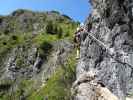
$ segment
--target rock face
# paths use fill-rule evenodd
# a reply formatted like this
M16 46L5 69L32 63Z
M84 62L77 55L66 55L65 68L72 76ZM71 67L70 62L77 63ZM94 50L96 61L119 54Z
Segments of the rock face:
M24 33L31 32L35 33L44 32L44 31L46 27L48 22L53 21L64 22L62 21L67 20L69 22L73 20L65 15L62 15L58 12L57 11L41 12L33 12L29 10L21 9L19 9L15 11L11 14L7 16L1 16L0 14L0 34L1 34L5 33L3 34L16 33L21 33L19 34Z
M62 70L57 73L61 73L67 72L66 69L67 67L64 65L68 65L69 55L73 54L74 50L74 46L72 41L71 39L72 33L75 29L77 26L79 24L66 15L62 15L62 14L56 11L40 12L34 12L27 10L20 9L15 11L11 14L7 16L0 16L0 99L3 100L10 100L8 99L17 100L24 100L31 97L34 91L41 91L41 89L45 87L43 86L50 83L47 82L51 79L51 77L55 75L60 68ZM65 75L62 79L61 79L59 75L58 79L65 81L64 80ZM74 79L75 77L75 72L74 74ZM43 93L41 96L42 96L43 99ZM34 99L30 99L28 100L32 100ZM66 90L65 93L67 92Z
M60 40L51 44L52 48L51 51L47 48L50 52L49 54L45 52L46 55L42 57L37 48L33 45L32 44L29 48L27 45L21 46L19 46L15 48L8 54L4 64L1 67L0 80L1 84L0 86L1 90L0 92L3 92L5 88L3 89L2 87L3 83L5 87L6 86L8 91L8 94L12 93L20 89L19 85L20 86L23 80L34 80L32 84L33 85L29 84L30 89L32 87L37 90L38 90L44 86L49 79L56 71L61 65L66 63L68 56L68 55L72 53L74 47L72 43L68 40ZM30 92L29 92L27 88L23 93L25 98L29 95ZM12 82L12 81L15 83L10 83L9 87L8 87L5 85L5 81L7 81L6 84L9 84L8 80ZM20 100L17 98L19 98L23 95L22 94L18 97L13 97L16 98L13 100ZM10 96L11 95L7 96L10 97ZM4 100L6 100L5 98Z
M66 40L62 40L55 42L53 44L49 44L51 45L51 52L50 49L46 48L49 50L44 52L47 52L50 51L49 55L48 53L44 53L47 55L41 55L36 47L31 45L31 47L26 46L28 45L20 46L19 46L13 49L9 54L5 62L5 64L3 64L3 68L1 74L2 74L0 78L2 79L6 78L10 79L14 79L22 77L24 78L24 77L28 79L29 78L36 77L38 73L42 74L42 71L45 76L41 76L47 79L51 75L52 75L57 67L58 66L62 64L64 64L67 59L68 54L71 53L74 47L72 43L70 41Z
M93 7L92 12L86 21L86 28L88 32L83 32L82 36L81 47L80 59L77 68L77 81L82 80L82 82L76 86L77 94L76 99L79 100L114 100L110 98L106 99L99 99L96 92L94 92L95 88L94 85L90 85L92 81L97 84L102 84L101 87L106 87L112 94L116 95L119 99L120 100L125 100L126 95L131 95L133 92L133 30L132 23L133 19L132 4L133 0L90 0L91 3ZM92 71L96 74L94 79L90 81L90 80L82 78L80 80L80 76L91 71ZM90 35L94 36L94 37L99 40L104 44L102 44L96 40L92 37Z

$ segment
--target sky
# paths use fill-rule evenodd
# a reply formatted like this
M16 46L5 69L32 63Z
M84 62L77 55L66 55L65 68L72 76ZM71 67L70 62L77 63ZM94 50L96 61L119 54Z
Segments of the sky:
M91 10L91 7L89 3L88 4L88 0L0 0L0 15L7 15L9 14L17 9L26 9L36 11L48 11L55 10L61 12L63 14L65 14L69 16L76 21L84 22L86 18L89 14Z

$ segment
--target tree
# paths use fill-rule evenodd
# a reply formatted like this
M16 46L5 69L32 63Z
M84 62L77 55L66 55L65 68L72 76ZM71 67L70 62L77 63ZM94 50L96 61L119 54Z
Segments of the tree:
M59 39L62 38L63 31L61 27L58 28L58 32L57 36Z
M53 23L52 22L48 22L48 25L46 27L46 33L54 34L53 33L53 28L54 30Z

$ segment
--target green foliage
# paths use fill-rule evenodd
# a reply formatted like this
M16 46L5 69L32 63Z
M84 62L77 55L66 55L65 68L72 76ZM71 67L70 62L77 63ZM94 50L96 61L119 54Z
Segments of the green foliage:
M13 34L15 35L7 35L9 36L5 35L0 36L0 58L1 60L4 56L5 58L5 56L11 49L15 47L19 44L23 43L24 41L24 37L21 33L21 35Z
M0 100L10 100L8 99L9 97L8 92L10 89L13 83L13 81L8 79L3 79L5 80L1 80L0 83ZM5 94L7 95L2 95Z
M69 37L70 35L68 31L64 36L65 37Z
M19 38L15 35L12 35L12 40L13 40L17 41L18 39Z
M29 95L27 94L33 91L34 91L32 87L31 86L33 85L34 81L30 80L22 79L21 80L17 85L17 88L15 88L13 84L16 84L12 81L8 81L10 82L10 90L6 90L5 92L7 93L4 95L0 92L0 100L18 100L23 97L24 97L24 92L25 93L27 93L25 95ZM6 84L5 82L4 84Z
M77 26L77 24L69 20L68 19L67 17L63 19L63 21L61 18L64 18L62 17L57 15L57 11L55 15L59 18L54 18L55 16L51 19L46 15L42 14L38 13L39 15L34 14L36 15L34 16L42 16L38 18L29 16L23 19L22 23L18 22L17 17L13 17L17 19L10 18L6 18L8 26L4 29L0 30L0 66L2 62L5 62L4 57L6 58L6 56L13 48L18 47L21 45L25 48L26 47L31 47L31 45L33 45L37 47L41 57L47 59L47 58L52 51L53 47L52 48L52 43L61 39L71 39L75 30ZM32 88L33 85L31 81L20 79L22 80L19 85L15 88L17 89L11 93L10 92L12 91L7 91L7 95L6 93L1 93L0 98L0 100L19 100L20 96L24 93L28 93L28 95L30 95L28 99L31 100L41 100L46 96L48 96L49 100L60 100L60 99L65 97L65 95L67 100L68 100L71 95L70 90L72 83L75 79L75 58L73 53L69 58L67 62L67 65L63 65L58 69L57 70L48 81L48 82L45 87L44 87L40 90L38 92L34 91L34 88ZM42 32L42 31L37 34L38 35L33 36L32 32L33 30L33 24L36 23L42 23L38 26L44 29L46 24L46 31ZM16 59L16 63L18 67L22 67L25 66L24 63L24 57L20 55ZM25 12L26 11L21 10L17 12L14 12L13 16L17 16ZM11 84L5 84L6 88ZM32 15L31 13L28 15ZM60 20L60 18L62 21L58 21ZM38 20L33 20L36 19ZM52 97L55 96L54 98Z
M41 58L47 59L47 58L51 52L53 46L52 45L52 44L46 41L45 41L40 45L39 50L39 51Z
M8 27L5 31L5 33L6 35L3 34L1 30L0 41L0 60L1 60L0 64L4 61L4 57L6 57L6 53L7 55L9 51L21 44L25 45L27 43L31 44L35 44L39 49L39 50L43 56L43 52L44 53L41 47L46 43L44 42L50 43L50 44L55 41L58 41L60 39L68 38L72 40L73 36L73 34L77 26L77 24L73 22L66 20L65 22L65 20L62 22L58 22L57 20L53 20L47 21L45 19L46 26L47 24L46 28L46 32L44 33L45 32L39 33L34 37L33 38L32 32L20 33L22 32L14 33L10 33L12 28L13 31L15 28L16 32L19 28L17 28L21 25L18 25L17 21L13 19L14 20L8 21L9 26L8 24L9 29ZM27 23L28 27L30 27L33 20L30 18L28 18L32 20L25 19L27 20L29 24L28 25ZM18 64L21 64L22 62L22 60L18 60ZM28 29L32 30L32 26L31 28L28 28ZM20 10L20 15L23 11L21 12ZM9 20L9 18L6 19ZM30 41L32 42L29 42Z
M39 46L41 45L45 42L47 42L51 43L57 40L56 36L49 34L43 33L38 35L34 38L33 39L33 45L34 43L37 47L41 47Z
M56 36L49 34L43 33L41 34L40 34L33 39L33 44L35 44L38 49L39 53L41 58L46 59L47 59L47 58L51 52L53 47L52 45L52 41L53 42L58 40Z
M20 65L22 67L24 63L23 59L21 58L17 58L16 61L16 67L19 68L20 68Z
M61 27L59 27L57 31L58 31L57 38L60 39L61 39L63 35L63 31Z
M14 16L22 14L27 10L20 9L18 10L13 12L12 15Z
M28 100L42 100L44 98L48 98L48 100L70 100L71 96L71 88L72 84L74 81L76 77L76 64L75 55L73 54L72 53L70 57L69 57L66 65L62 65L61 67L56 70L56 71L51 77L48 81L46 85L37 92L33 92L28 98Z
M62 30L63 30L58 24L54 24L54 23L50 21L49 23L48 21L48 25L46 27L46 33L51 34L55 34L59 35L59 38L61 38Z
M68 16L64 14L65 15L61 15L64 17L70 20L71 20L73 19Z
M52 11L51 12L51 13L60 14L60 12L54 10Z
M6 91L10 88L10 87L12 83L12 81L10 80L5 79L7 80L2 80L0 83L0 91L3 91L1 90Z
M2 23L3 19L0 15L0 23Z
M5 30L4 29L4 34L7 35L8 35L10 31L9 30L9 29Z
M46 33L52 34L56 33L52 30L54 30L54 27L52 22L48 22L48 25L46 27Z

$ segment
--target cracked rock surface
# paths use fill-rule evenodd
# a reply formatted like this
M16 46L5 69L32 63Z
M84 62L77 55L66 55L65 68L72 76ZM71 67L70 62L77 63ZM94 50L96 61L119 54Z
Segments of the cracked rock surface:
M102 83L111 93L118 97L119 100L125 100L127 95L128 96L133 94L133 24L132 7L131 2L132 4L133 0L90 0L91 3L93 7L92 12L86 21L86 28L88 32L84 33L82 33L81 40L80 59L77 66L77 80L78 80L80 76L87 72L94 71L96 72L96 77L92 80L94 81ZM93 91L94 87L90 85L90 81L83 81L83 82L77 85L76 87L78 94L77 92L76 100L104 100L102 99L98 99L98 97L96 97L96 92ZM95 40L91 37L90 38L89 34L93 35L96 38L106 45L104 46L100 45L100 43ZM82 94L85 94L85 98L81 98ZM110 99L108 100L112 100L114 99ZM90 98L93 97L93 99Z

